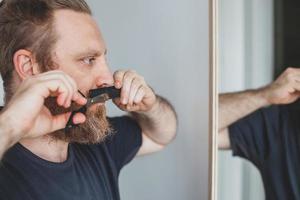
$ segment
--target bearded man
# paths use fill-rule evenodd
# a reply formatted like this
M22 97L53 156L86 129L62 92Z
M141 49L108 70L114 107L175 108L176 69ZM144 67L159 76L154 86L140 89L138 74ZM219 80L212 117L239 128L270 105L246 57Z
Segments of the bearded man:
M119 70L112 74L107 66L106 57L107 50L99 30L88 6L84 0L3 0L0 4L0 71L3 79L5 94L5 105L0 116L0 154L7 150L2 157L0 169L0 199L52 199L119 199L118 177L121 169L137 155L144 155L162 150L176 135L177 123L175 111L167 101L155 94L153 90L148 86L143 77L130 70ZM64 128L70 116L70 111L88 102L82 95L87 96L91 89L113 86L121 90L120 98L114 99L114 103L121 109L130 113L130 116L107 118L104 103L98 103L88 108L86 115L79 113L72 117L73 122L78 125L65 133Z

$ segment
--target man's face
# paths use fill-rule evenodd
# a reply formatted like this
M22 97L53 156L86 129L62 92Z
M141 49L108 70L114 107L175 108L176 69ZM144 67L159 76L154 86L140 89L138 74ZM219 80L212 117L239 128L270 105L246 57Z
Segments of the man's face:
M111 72L110 72L106 62L106 47L96 23L90 15L89 15L67 10L55 11L55 31L58 36L58 40L53 49L54 55L54 61L59 65L59 69L70 75L77 83L80 90L86 94L91 89L92 89L109 85L113 85L113 78Z
M54 25L55 31L58 37L58 42L54 45L53 54L53 60L56 64L59 70L63 71L72 77L76 82L79 90L87 96L89 89L94 89L100 87L104 87L113 85L113 77L107 65L105 56L106 52L106 48L100 32L95 22L90 15L67 10L60 10L55 12L54 17ZM100 104L90 108L87 113L87 122L79 127L72 130L66 135L60 131L53 133L54 138L65 140L69 142L92 143L102 141L103 139L109 131L109 125L106 119L105 106ZM55 114L62 112L56 105L54 101L48 103L48 108Z

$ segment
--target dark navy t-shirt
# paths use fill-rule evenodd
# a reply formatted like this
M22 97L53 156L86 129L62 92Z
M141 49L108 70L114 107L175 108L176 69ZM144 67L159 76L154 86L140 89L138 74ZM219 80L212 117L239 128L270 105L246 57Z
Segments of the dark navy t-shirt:
M266 199L271 200L300 200L300 103L299 101L293 104L278 106L273 106L261 109L240 120L229 127L229 132L231 144L231 147L235 156L239 156L252 162L260 171L265 189Z
M115 132L101 144L93 145L69 144L68 149L68 157L66 161L62 163L53 163L42 159L32 153L20 144L17 144L7 151L1 162L0 169L0 199L7 200L119 200L118 178L121 168L134 158L142 144L141 129L135 121L128 117L119 117L117 118L111 118L110 122Z

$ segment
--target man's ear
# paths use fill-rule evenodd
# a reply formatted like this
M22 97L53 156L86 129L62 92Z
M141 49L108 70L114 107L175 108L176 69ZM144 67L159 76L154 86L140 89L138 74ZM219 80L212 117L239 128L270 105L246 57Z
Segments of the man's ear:
M30 51L22 49L15 52L13 59L15 69L20 78L23 80L31 76L35 75L38 71L38 67L36 63L35 62L33 54Z

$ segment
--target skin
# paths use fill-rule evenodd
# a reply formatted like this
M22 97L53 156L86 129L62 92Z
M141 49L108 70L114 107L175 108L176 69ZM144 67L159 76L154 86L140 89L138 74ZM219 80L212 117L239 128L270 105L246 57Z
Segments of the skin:
M55 28L59 38L54 48L54 61L59 65L57 70L45 73L40 73L39 67L36 63L32 54L25 50L20 50L15 53L14 60L16 72L16 83L18 90L10 103L6 106L4 111L0 116L1 137L0 142L1 146L0 153L2 153L8 148L18 141L33 153L46 160L54 162L62 162L66 160L67 154L68 143L61 141L51 141L47 134L52 131L64 128L70 113L67 113L60 116L52 116L49 112L43 105L44 99L50 95L57 95L57 103L62 106L69 107L72 101L76 101L79 104L85 104L86 100L77 93L77 89L86 94L91 89L116 85L114 86L121 89L121 98L114 101L119 108L132 114L141 127L142 131L143 142L138 155L142 155L159 151L172 141L176 134L177 122L175 112L169 104L154 93L152 89L148 86L143 77L131 70L121 70L111 73L107 64L106 57L107 50L104 41L97 25L93 18L89 15L67 10L55 11ZM74 123L81 123L85 121L85 115L79 114L74 117ZM27 113L32 113L29 118ZM14 115L18 112L18 116Z
M265 87L254 90L250 90L241 92L234 93L220 94L219 109L219 130L218 145L220 149L230 149L230 144L228 128L230 125L242 118L259 109L266 106L284 104L289 104L295 102L300 96L300 69L293 68L289 68L279 76L276 81L270 84Z

